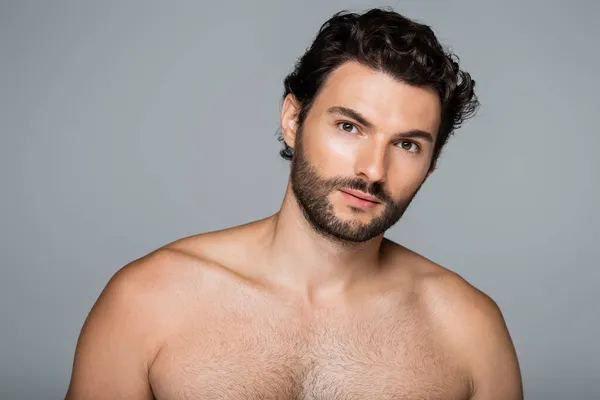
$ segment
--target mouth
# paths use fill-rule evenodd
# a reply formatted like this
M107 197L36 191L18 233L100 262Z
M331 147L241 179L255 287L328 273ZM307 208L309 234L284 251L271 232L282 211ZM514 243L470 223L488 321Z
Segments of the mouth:
M373 204L373 205L381 203L381 201L376 197L367 193L361 191L350 189L340 189L341 192L347 195L362 201Z
M361 191L350 189L344 189L340 191L362 200L369 201L375 203L380 203L379 199L376 197L367 193Z

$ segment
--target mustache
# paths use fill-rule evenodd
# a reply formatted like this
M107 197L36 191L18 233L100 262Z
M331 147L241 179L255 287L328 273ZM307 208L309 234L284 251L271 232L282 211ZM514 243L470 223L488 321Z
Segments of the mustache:
M329 179L327 183L330 189L347 189L358 190L367 193L376 197L381 201L385 203L389 203L393 202L392 198L385 190L381 182L369 182L359 179L339 178Z

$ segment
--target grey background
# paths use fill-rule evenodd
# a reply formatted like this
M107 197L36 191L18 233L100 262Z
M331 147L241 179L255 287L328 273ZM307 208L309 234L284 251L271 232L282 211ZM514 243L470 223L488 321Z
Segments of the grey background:
M335 11L393 4L367 1L94 1L38 1L0 1L0 348L0 399L59 399L66 392L76 340L87 313L111 275L121 266L172 240L196 233L231 226L270 215L279 208L287 179L288 164L279 158L276 138L283 78L314 36L318 27ZM598 123L600 4L593 1L519 1L395 1L396 10L431 25L442 41L458 52L464 66L477 80L482 109L449 143L436 173L423 188L400 224L389 231L389 237L456 271L496 300L503 311L519 355L527 399L600 399L600 352L599 271L600 197L595 156L600 146Z

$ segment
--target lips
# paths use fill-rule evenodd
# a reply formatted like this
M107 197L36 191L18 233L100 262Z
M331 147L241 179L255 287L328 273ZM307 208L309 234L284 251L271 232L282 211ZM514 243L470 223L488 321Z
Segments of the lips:
M350 189L344 189L340 191L360 199L363 200L375 203L380 203L380 200L376 197L367 193L361 191Z

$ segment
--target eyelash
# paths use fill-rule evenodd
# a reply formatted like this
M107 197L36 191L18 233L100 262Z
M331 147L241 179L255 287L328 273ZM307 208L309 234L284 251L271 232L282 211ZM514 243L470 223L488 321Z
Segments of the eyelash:
M358 131L358 127L354 124L350 122L344 121L339 121L341 122L337 122L336 124L339 129L345 133L352 133L354 132L349 132L343 129L342 126L348 124L346 125L350 125Z
M403 149L403 148L399 146L397 146L403 150L407 151L409 153L417 154L421 152L421 148L419 144L413 141L405 139L403 139L397 143L397 145L406 142L410 143L416 147L416 150L412 151ZM336 123L336 126L343 132L347 134L355 133L353 132L349 132L343 129L342 126L348 124L346 125L351 125L357 131L358 131L358 127L354 124L350 122L346 121L341 121Z
M397 143L400 144L406 142L410 143L415 146L416 150L412 151L406 150L399 146L401 149L407 151L407 152L417 154L421 152L421 148L420 145L415 142L408 140L401 140L401 141Z

